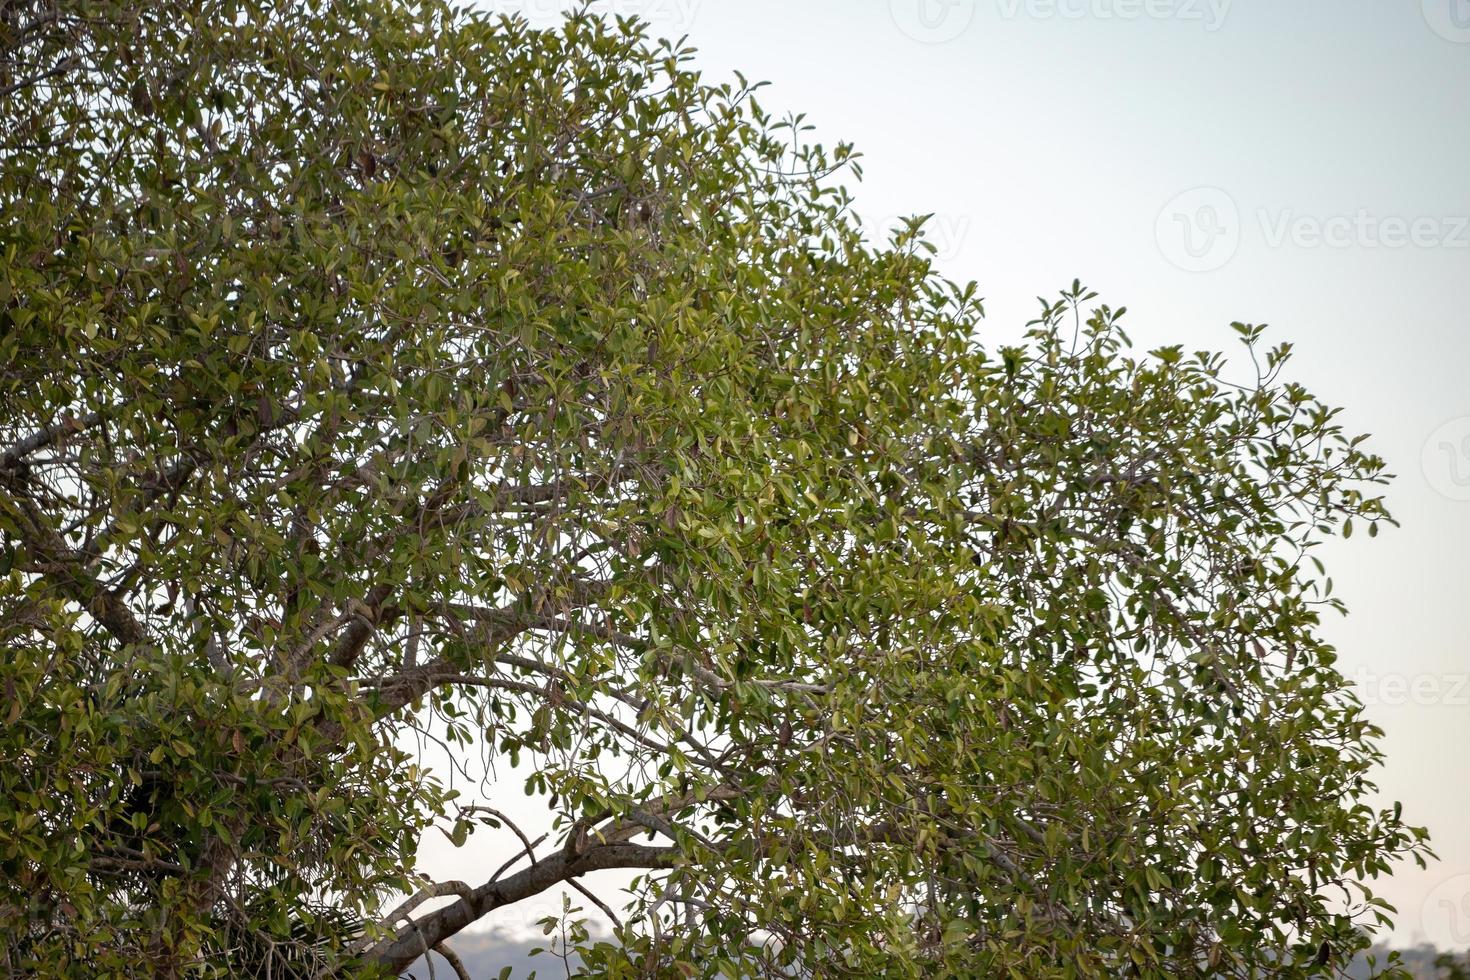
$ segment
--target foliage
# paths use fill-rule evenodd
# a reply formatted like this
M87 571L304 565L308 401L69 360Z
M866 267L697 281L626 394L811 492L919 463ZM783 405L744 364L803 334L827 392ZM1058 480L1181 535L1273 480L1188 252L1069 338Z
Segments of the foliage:
M99 977L397 970L490 911L605 868L646 871L617 942L580 951L604 975L1308 976L1334 972L1388 912L1364 882L1426 849L1423 832L1363 804L1378 738L1316 633L1320 613L1338 606L1309 549L1326 534L1380 525L1382 468L1306 390L1278 378L1288 347L1264 348L1259 327L1236 325L1257 372L1240 387L1213 353L1131 355L1114 310L1077 285L1044 308L1022 348L985 349L976 290L938 277L918 219L884 245L866 243L835 172L856 167L850 148L810 145L802 121L768 117L747 84L706 84L681 49L582 13L554 32L427 3L28 0L0 11L0 714L0 923L8 972ZM485 741L553 802L552 838L533 860L480 883L424 883L413 871L422 834L507 828L495 812L471 809L397 746L429 724L466 753Z

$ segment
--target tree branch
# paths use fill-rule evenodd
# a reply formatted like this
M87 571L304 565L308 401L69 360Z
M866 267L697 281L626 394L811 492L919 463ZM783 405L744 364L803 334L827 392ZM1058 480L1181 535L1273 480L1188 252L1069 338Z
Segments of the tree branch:
M86 568L85 555L73 549L48 522L12 472L0 468L0 487L5 495L0 502L16 519L17 530L32 554L42 565L41 572L66 598L79 604L109 633L124 644L142 645L150 641L147 631L123 601L105 588Z
M496 909L528 898L571 878L595 871L619 868L661 869L675 867L682 858L681 851L672 847L653 847L629 844L610 844L593 848L575 857L560 853L544 858L536 864L502 880L487 882L452 904L411 922L369 949L362 957L365 962L397 972L403 970L424 953L425 946L433 948Z
M68 435L94 427L102 422L104 418L103 413L94 411L80 418L66 418L42 427L30 435L17 441L0 455L0 469L12 469L28 455L37 450L43 448Z
M455 972L459 980L471 980L470 975L463 962L447 944L440 942L433 947L433 951L437 953L444 958Z
M441 656L396 675L371 682L359 682L379 690L375 711L380 718L412 702L434 688L447 683L477 683L472 677L462 674L463 667L447 657ZM536 611L549 602L553 593L550 587L528 595L500 610L492 621L487 619L476 640L494 649L535 626L539 615ZM561 598L559 604L565 610L583 607L592 603L605 594L609 586L606 581L574 581L569 595Z

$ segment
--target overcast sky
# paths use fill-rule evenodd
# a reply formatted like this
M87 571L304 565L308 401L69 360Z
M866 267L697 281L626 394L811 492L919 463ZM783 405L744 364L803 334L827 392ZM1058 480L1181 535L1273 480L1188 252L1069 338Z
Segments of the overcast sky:
M992 338L1012 340L1046 297L1078 278L1130 313L1125 322L1139 347L1230 348L1232 320L1272 324L1271 337L1296 344L1295 378L1345 411L1346 427L1366 432L1398 476L1388 496L1402 529L1333 546L1323 556L1353 614L1325 627L1376 721L1387 730L1383 797L1403 801L1408 818L1429 825L1442 860L1425 871L1407 866L1378 889L1401 910L1396 940L1470 946L1470 562L1470 65L1470 0L603 0L593 8L642 17L662 36L688 36L707 75L723 81L735 70L772 82L760 99L769 110L806 112L822 142L853 141L864 155L858 210L879 227L907 214L930 213L944 273L981 284ZM445 877L475 877L473 852L430 846L426 863ZM559 0L484 3L546 25L558 20Z

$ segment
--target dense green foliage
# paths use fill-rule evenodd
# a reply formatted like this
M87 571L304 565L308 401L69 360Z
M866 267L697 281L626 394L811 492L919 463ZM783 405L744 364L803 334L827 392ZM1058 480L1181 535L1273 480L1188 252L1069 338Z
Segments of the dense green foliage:
M1330 599L1309 548L1324 535L1380 525L1382 464L1339 430L1334 412L1278 376L1287 352L1241 324L1245 384L1214 354L1130 354L1114 310L1076 286L1043 311L1022 348L985 349L976 290L938 277L917 222L882 247L866 244L840 181L852 152L808 145L801 122L769 119L747 86L703 83L680 50L585 15L550 33L429 3L23 0L0 7L0 919L5 971L50 976L273 976L398 969L492 910L610 867L646 870L617 940L582 952L606 976L1310 976L1338 971L1386 913L1364 882L1425 847L1423 833L1363 804L1377 738L1316 630ZM469 808L398 747L424 725L470 754L484 741L551 801L555 824L533 860L468 883L425 883L413 871L423 833L506 832L502 817ZM451 904L382 912L411 894L453 896Z

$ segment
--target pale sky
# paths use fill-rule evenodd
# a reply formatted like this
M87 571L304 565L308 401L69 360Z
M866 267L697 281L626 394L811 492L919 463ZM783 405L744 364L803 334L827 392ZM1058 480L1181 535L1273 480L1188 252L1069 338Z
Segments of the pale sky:
M1326 627L1374 720L1387 730L1381 797L1401 800L1410 821L1428 825L1441 860L1423 871L1409 865L1376 888L1400 909L1396 941L1470 946L1470 559L1470 13L1468 0L604 0L592 8L642 17L660 36L688 36L711 80L729 80L733 69L772 83L760 100L773 113L806 112L821 142L853 141L864 156L857 210L879 226L909 214L931 212L941 268L952 279L978 281L994 341L1014 339L1044 297L1080 278L1113 305L1128 305L1127 326L1141 350L1165 343L1229 350L1231 320L1272 324L1269 337L1295 344L1294 378L1345 411L1345 427L1375 434L1370 444L1398 475L1387 500L1403 528L1330 546L1322 555L1353 614ZM482 857L434 844L424 855L430 871L475 880ZM495 0L481 5L548 25L558 20L559 0ZM514 918L522 923L551 910L558 897Z

